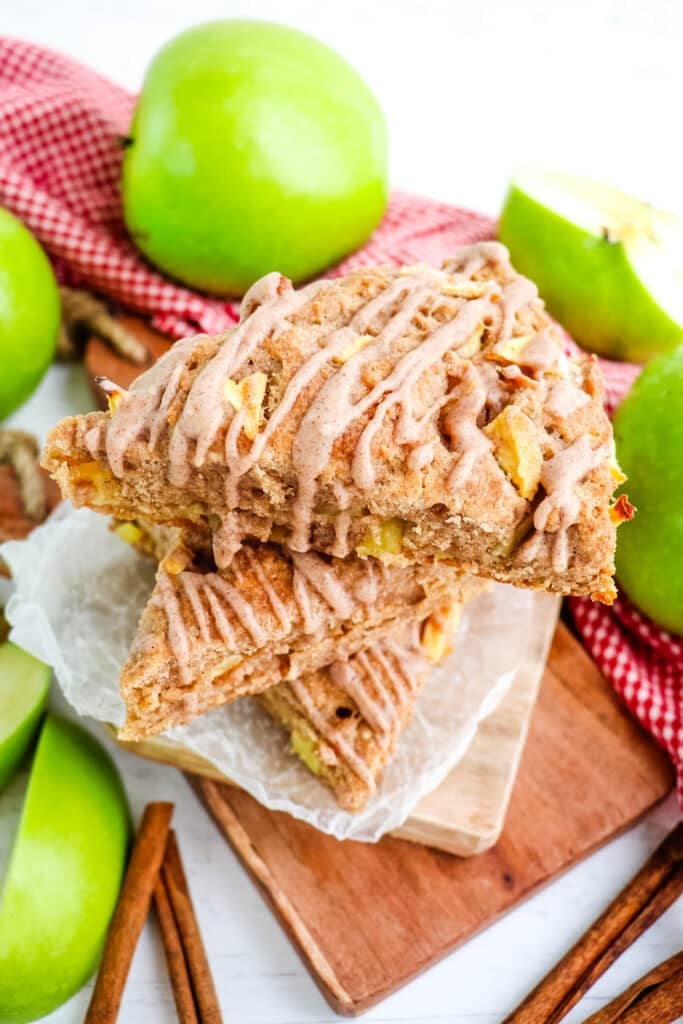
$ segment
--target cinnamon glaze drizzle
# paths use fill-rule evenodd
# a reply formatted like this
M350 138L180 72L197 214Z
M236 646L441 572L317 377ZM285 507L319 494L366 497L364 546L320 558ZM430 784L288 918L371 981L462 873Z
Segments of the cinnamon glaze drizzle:
M157 593L167 621L167 637L183 683L191 683L196 672L191 656L195 628L205 643L210 643L213 630L218 634L227 654L240 653L244 648L238 641L237 626L241 627L256 649L262 649L274 636L272 627L259 614L256 606L244 597L244 588L239 586L242 570L246 568L252 585L259 585L278 624L281 638L290 635L294 626L290 611L267 576L253 549L246 545L240 557L247 565L233 564L234 583L230 583L223 575L214 572L204 573L188 570L171 576L161 568L158 574ZM369 606L377 597L376 569L371 559L362 564L360 576L351 593L342 583L334 567L313 553L292 553L292 596L305 636L320 635L329 624L330 616L342 622L351 618L359 604Z
M377 478L372 445L389 414L394 415L394 441L407 447L408 463L416 472L431 464L435 441L425 441L425 428L445 404L446 427L456 459L445 486L455 493L467 483L480 459L489 457L492 446L476 422L487 402L501 405L502 384L492 364L462 360L460 378L434 407L418 415L413 405L420 378L449 353L455 353L488 323L496 334L495 353L515 335L517 313L537 301L535 285L519 276L502 284L494 279L470 280L488 264L510 277L507 251L495 241L463 248L440 271L421 265L403 271L357 310L347 325L330 331L290 378L279 403L244 452L245 407L235 410L223 395L226 382L244 375L249 360L267 338L277 339L292 326L292 319L321 291L335 284L319 280L297 291L287 279L274 272L256 283L243 298L240 320L193 379L172 427L167 414L178 394L183 371L202 337L179 341L156 365L136 380L102 430L90 430L84 441L93 455L104 449L114 475L123 476L126 451L135 440L143 439L152 453L168 433L167 477L173 485L183 486L214 452L228 470L225 499L228 509L237 509L240 481L256 464L306 388L325 370L326 378L312 397L294 435L291 456L296 483L289 548L302 553L309 550L312 517L320 480L337 442L359 418L365 421L351 456L351 479L358 489L370 492ZM578 514L573 488L605 455L589 456L582 445L558 451L544 475L543 485L558 516L551 522L540 514L535 517L536 529L554 531L553 565L562 567L568 550L566 531ZM529 338L518 359L536 386L551 387L547 399L556 415L567 415L590 399L564 372L549 383L534 377L565 363L557 336L546 326ZM453 315L396 358L396 344L416 318L446 297L451 296ZM214 537L214 553L219 569L228 565L243 541L228 510ZM335 525L335 553L344 555L350 519L348 489L335 480L335 496L340 512ZM388 358L393 364L387 375L369 387L364 384L364 370ZM518 365L501 370L502 381L522 376ZM364 343L345 355L360 338Z
M428 668L428 663L420 648L418 627L414 626L405 642L399 645L389 640L379 640L364 651L356 654L348 661L336 661L327 670L333 685L347 695L356 706L361 716L373 731L373 739L382 751L386 751L392 744ZM317 687L309 685L305 679L287 683L319 736L345 761L347 765L371 790L375 790L375 779L369 767L356 750L352 739L339 724L321 710L315 696Z

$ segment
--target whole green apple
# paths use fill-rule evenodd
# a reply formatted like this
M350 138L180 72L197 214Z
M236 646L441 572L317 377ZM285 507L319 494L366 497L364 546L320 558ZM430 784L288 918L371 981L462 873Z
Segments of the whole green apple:
M616 555L617 577L626 594L658 624L683 635L683 458L683 347L674 352L653 360L637 379L630 393L618 409L614 424L617 458L628 479L625 489L638 511L633 520L622 524L619 529Z
M0 420L5 418L29 397L40 381L53 358L60 320L60 302L57 284L50 264L38 242L23 224L5 209L0 208L0 365Z
M600 182L559 173L523 172L512 181L500 218L499 237L508 248L516 268L536 283L548 309L584 348L610 358L643 362L662 352L671 350L683 341L683 223L673 214L658 210Z
M387 201L386 130L381 110L364 81L338 54L305 33L277 24L248 20L228 20L199 25L175 37L156 55L147 72L124 156L122 188L125 220L134 241L154 264L187 284L225 295L240 295L261 275L276 269L296 281L311 277L362 244L381 220Z
M36 731L46 703L51 673L49 667L10 642L0 644L0 792L8 781L20 763Z
M49 1013L79 990L94 970L116 902L124 871L130 832L129 811L119 775L108 755L92 736L74 724L48 714L38 742L23 810L0 898L0 1024L25 1024Z

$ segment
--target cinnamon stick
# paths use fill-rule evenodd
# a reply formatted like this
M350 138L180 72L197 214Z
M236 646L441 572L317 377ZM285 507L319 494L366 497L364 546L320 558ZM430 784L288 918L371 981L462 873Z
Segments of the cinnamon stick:
M683 1013L683 951L651 970L608 1004L585 1020L583 1024L669 1024Z
M602 957L598 958L585 975L582 984L585 993L616 959L666 911L683 891L683 863L672 870L660 887L612 944Z
M116 352L137 366L143 366L147 362L148 354L144 344L121 321L111 314L104 303L88 291L61 286L60 290L62 310L62 329L58 343L58 356L62 359L75 359L79 353L78 334L88 332L98 335Z
M679 824L655 851L643 867L583 936L506 1020L505 1024L557 1024L623 951L659 917L683 890L683 824Z
M154 890L154 902L160 926L178 1017L181 1024L199 1024L193 991L183 948L178 929L169 900L168 893L162 878L158 877Z
M119 897L109 929L95 986L84 1024L113 1024L117 1017L127 976L137 942L147 916L155 884L164 855L174 804L159 802L146 805Z
M171 831L169 835L161 871L161 877L166 889L177 926L193 988L200 1021L204 1024L222 1024L222 1016L210 969L193 906L176 838L175 832Z

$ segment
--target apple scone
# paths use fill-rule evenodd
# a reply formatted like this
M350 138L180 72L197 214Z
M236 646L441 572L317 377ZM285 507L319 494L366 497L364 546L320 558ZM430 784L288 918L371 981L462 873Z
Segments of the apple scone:
M439 270L427 266L362 268L340 279L317 281L298 290L276 272L256 283L243 299L240 322L225 334L184 339L124 392L106 381L112 409L62 421L49 435L43 461L72 501L127 519L141 514L156 522L209 529L218 566L226 567L246 537L284 541L293 551L368 556L404 563L450 562L460 570L524 586L612 601L616 514L609 501L618 480L610 423L602 407L603 385L595 360L566 358L559 331L548 318L533 283L515 273L501 244L488 242L462 249Z
M121 691L128 715L119 735L128 741L143 738L186 723L206 711L245 695L256 694L282 681L296 679L369 646L391 625L401 623L405 629L445 604L474 592L481 584L441 567L425 566L385 567L375 559L351 558L340 560L311 552L295 553L270 545L245 543L225 570L193 564L193 553L182 547L171 550L159 564L155 588L141 618L137 635L121 674Z
M258 701L289 733L292 750L318 779L332 789L336 801L342 809L352 812L361 810L372 795L403 731L410 721L416 702L432 668L452 650L452 640L462 607L462 601L454 601L434 612L423 623L395 624L371 645L345 661L338 661L300 678L271 687L258 696ZM462 596L468 600L474 593Z
M431 668L452 651L452 640L464 604L488 588L486 581L472 577L467 583L457 578L457 594L421 621L403 618L373 630L374 641L345 660L338 660L294 679L267 687L256 698L290 735L291 749L317 778L331 789L339 806L353 813L363 808L374 791L384 769L393 754L400 735L409 722L418 697ZM188 558L175 549L191 540L199 559L211 557L211 538L196 531L191 536L177 528L164 527L141 520L111 524L115 532L145 555L161 561L175 551L165 568L180 568ZM377 566L377 571L390 583L394 570ZM262 546L249 544L254 558L259 559Z

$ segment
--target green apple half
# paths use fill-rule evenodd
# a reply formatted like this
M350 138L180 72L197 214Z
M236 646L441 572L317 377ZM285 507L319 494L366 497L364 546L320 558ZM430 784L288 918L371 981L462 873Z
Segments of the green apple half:
M24 754L30 743L37 728L46 703L51 673L50 668L10 642L0 644L0 792L19 765Z
M511 184L500 218L499 237L509 250L516 269L536 282L549 311L584 348L610 358L642 362L661 352L671 350L683 340L683 222L673 214L660 211L602 183L565 174L528 171L518 175Z
M78 725L48 714L39 739L19 827L0 894L0 1024L25 1024L49 1013L79 990L94 970L119 891L125 865L130 832L129 811L121 780L111 759L98 742Z

